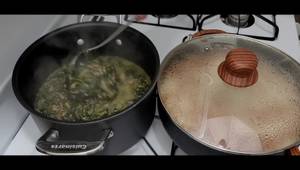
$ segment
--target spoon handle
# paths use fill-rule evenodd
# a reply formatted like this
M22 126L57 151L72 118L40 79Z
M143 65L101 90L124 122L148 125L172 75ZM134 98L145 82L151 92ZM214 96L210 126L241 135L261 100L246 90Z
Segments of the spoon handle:
M107 38L102 42L98 45L90 48L85 51L88 53L99 48L100 48L105 45L109 42L115 38L127 28L132 22L128 22L124 25L122 25Z
M134 22L127 21L127 23L125 24L123 24L117 29L107 38L98 45L90 48L85 51L88 53L89 53L89 52L97 49L100 48L108 43L112 40L114 39L128 27ZM144 20L146 17L146 15L135 15L134 18L137 21ZM121 25L121 14L119 17L119 22Z

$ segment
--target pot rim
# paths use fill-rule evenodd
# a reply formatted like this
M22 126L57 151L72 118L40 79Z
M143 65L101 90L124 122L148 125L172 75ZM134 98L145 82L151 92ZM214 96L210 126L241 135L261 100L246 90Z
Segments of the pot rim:
M145 41L153 47L153 51L157 55L153 56L157 63L158 63L156 67L156 71L150 87L144 95L131 105L127 107L123 110L119 112L109 116L89 121L72 122L70 121L59 120L45 116L28 105L26 101L21 94L18 82L18 75L20 71L20 67L22 62L35 47L45 39L54 35L62 31L79 27L86 26L106 26L115 25L118 27L122 25L117 23L109 22L102 22L98 23L94 22L83 22L81 23L77 23L64 26L54 30L42 36L31 44L30 46L26 48L17 61L14 67L12 77L12 85L15 95L19 102L24 107L32 114L36 115L41 118L52 123L66 125L86 125L103 122L116 118L126 113L134 108L147 98L149 96L150 96L156 86L156 81L157 83L160 67L160 61L159 54L155 46L151 40L145 35L139 31L129 26L125 29L132 32L136 32L145 39Z
M159 78L157 82L157 88L158 98L163 106L166 113L174 125L182 131L182 132L193 140L203 145L212 149L226 153L240 155L249 155L253 156L266 155L276 154L300 145L300 140L293 143L285 147L278 149L273 150L271 151L258 153L252 152L235 151L227 149L223 149L216 146L208 143L203 140L196 138L189 133L176 122L169 113L166 108L165 105L161 99L160 94L160 78L165 67L166 67L167 63L173 56L171 55L170 54L180 48L184 45L193 41L195 41L205 37L205 38L210 37L218 37L218 36L222 37L226 36L239 38L244 39L266 46L271 49L288 57L300 67L300 63L289 55L279 49L250 37L246 37L241 35L232 34L224 33L220 33L218 34L209 34L200 36L184 42L178 45L171 50L164 59L161 64L161 66L159 74ZM176 141L176 139L173 140Z

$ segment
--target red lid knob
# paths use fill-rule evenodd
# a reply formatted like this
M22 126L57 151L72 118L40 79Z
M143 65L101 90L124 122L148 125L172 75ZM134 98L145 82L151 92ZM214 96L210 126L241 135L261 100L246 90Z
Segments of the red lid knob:
M225 82L233 86L238 87L247 87L252 85L256 83L258 79L258 73L256 69L258 64L258 60L255 54L251 51L247 49L243 48L238 48L231 50L227 55L225 61L221 63L218 69L218 73L221 79Z

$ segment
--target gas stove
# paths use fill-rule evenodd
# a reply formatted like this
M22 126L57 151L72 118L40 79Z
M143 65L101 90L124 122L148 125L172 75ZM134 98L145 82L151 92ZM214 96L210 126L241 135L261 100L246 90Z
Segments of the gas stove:
M238 16L239 22L236 15L148 15L143 22L134 22L131 26L146 35L154 44L159 52L160 60L163 61L164 57L175 47L181 43L184 37L197 31L203 29L220 29L227 32L236 33L253 36L268 37L272 37L265 39L257 38L257 40L268 44L274 46L290 55L300 63L300 48L294 16L290 15L262 15L258 16L254 15L244 15ZM183 151L174 144L164 128L157 112L155 118L146 136L131 148L120 155L187 155ZM23 120L18 127L16 133L12 135L11 139L4 150L2 154L7 155L43 155L35 149L35 142L49 127L34 121L30 114L26 113ZM59 24L55 22L55 26L44 32L48 32L56 28L76 22L77 20L98 22L105 21L125 23L130 20L130 15L126 15L121 17L117 15L97 15L81 17L72 15L68 16L63 16L63 19L59 19ZM6 100L6 110L9 107L21 107L15 98L9 80L5 86ZM11 109L12 111L27 112L22 109ZM260 16L269 20L272 24L265 21ZM0 110L4 111L2 103ZM203 155L208 154L204 152Z
M207 29L221 29L226 32L241 35L247 36L258 39L263 40L268 40L273 41L277 39L278 38L279 28L276 22L276 16L274 15L252 15L248 14L242 15L226 15L222 14L224 15L203 15L199 21L198 28L198 30Z

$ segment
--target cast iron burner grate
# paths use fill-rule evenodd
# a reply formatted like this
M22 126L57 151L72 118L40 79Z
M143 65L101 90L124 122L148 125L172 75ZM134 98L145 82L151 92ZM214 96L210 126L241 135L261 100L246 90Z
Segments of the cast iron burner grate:
M240 34L239 31L242 26L239 25L237 26L238 28L237 32L234 34L246 36L258 39L272 41L276 40L278 36L279 32L279 28L277 24L276 23L276 19L275 15L272 15L273 21L272 21L265 17L261 15L252 15L250 16L255 16L258 18L256 19L261 19L263 21L267 24L271 25L273 27L274 31L274 32L273 36L269 37L264 36L254 35ZM197 23L198 23L198 31L201 31L203 26L204 21L217 15L207 15L209 16L205 16L202 20L201 17L200 17ZM227 15L221 15L221 18L225 16ZM251 19L250 21L252 22ZM255 22L254 20L253 22Z
M154 17L163 18L173 18L177 16L178 15L153 15Z
M155 156L159 156L158 155L157 153L149 142L145 137L142 137L142 138L146 144Z
M189 30L195 31L197 28L197 23L199 19L199 15L195 18L191 15L186 15L190 20L192 22L192 26L190 27L178 26L162 24L161 21L162 17L164 19L168 19L176 17L178 15L152 15L155 16L157 18L156 23L152 23L144 21L140 21L130 20L128 15L125 15L125 16L124 20L127 21L135 23L148 25L157 26L172 28L176 29Z
M174 156L175 155L176 151L178 148L178 146L172 141L171 151L170 156Z

